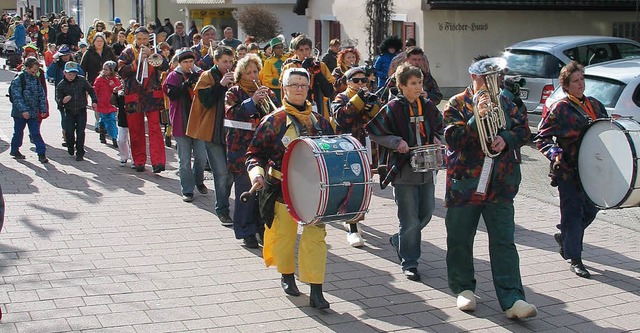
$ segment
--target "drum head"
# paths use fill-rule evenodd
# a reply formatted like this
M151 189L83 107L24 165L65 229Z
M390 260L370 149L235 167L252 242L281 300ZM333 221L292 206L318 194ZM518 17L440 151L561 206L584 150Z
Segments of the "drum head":
M593 123L586 131L580 145L578 159L578 168L580 180L585 193L594 204L601 208L611 208L620 206L626 199L632 185L635 181L635 169L634 160L635 150L624 131L629 126L639 128L638 123L627 121L617 121L601 120Z
M283 172L285 172L286 182L283 183L284 199L292 216L298 221L308 223L315 218L320 200L321 191L320 186L320 172L316 157L311 146L302 139L296 139L289 145L283 165Z

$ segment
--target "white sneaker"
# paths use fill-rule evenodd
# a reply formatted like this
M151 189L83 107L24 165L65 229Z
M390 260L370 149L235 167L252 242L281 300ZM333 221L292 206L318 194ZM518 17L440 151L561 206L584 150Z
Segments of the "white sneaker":
M462 311L475 311L476 307L476 297L473 292L474 291L469 290L465 290L458 294L457 299L457 308Z
M347 236L347 240L350 246L355 247L362 247L364 244L364 240L360 234L361 233L355 232L357 233L353 233L349 232Z
M514 303L512 307L506 310L506 316L511 319L515 319L516 318L521 319L533 317L537 316L537 308L532 304L527 303L523 300L519 300Z

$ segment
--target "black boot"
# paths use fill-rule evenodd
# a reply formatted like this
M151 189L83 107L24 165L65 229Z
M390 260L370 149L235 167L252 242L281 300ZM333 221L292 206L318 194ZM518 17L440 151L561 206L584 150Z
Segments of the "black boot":
M584 278L590 278L590 274L586 269L581 259L571 259L571 265L570 270L576 274L578 276Z
M321 309L326 309L330 307L330 306L329 302L324 299L322 289L322 284L311 284L310 301L310 306L314 308Z
M286 294L293 296L300 296L300 292L296 286L295 277L293 273L291 274L282 274L281 281L281 285L284 290Z
M106 144L106 129L103 123L100 123L99 128L99 132L100 142L104 144Z

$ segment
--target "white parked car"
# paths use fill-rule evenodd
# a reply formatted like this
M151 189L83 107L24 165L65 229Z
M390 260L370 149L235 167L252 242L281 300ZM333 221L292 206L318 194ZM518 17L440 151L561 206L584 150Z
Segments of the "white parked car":
M614 118L625 117L631 117L640 123L640 58L634 58L632 59L624 59L611 61L585 67L585 95L596 98L604 105L609 115ZM543 110L543 114L546 114L554 102L566 96L561 87L558 87L546 101Z

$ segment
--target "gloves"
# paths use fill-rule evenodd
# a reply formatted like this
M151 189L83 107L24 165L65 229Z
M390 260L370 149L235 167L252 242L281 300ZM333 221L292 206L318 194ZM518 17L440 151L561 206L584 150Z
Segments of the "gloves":
M560 147L555 146L549 149L550 156L552 161L556 159L557 156L563 153L563 149Z
M188 81L190 85L195 85L198 81L199 79L199 75L195 73L189 76Z
M362 101L366 103L367 101L367 95L368 95L364 89L359 89L357 93L358 96Z
M314 59L312 58L307 58L302 62L301 67L308 70L314 65Z

